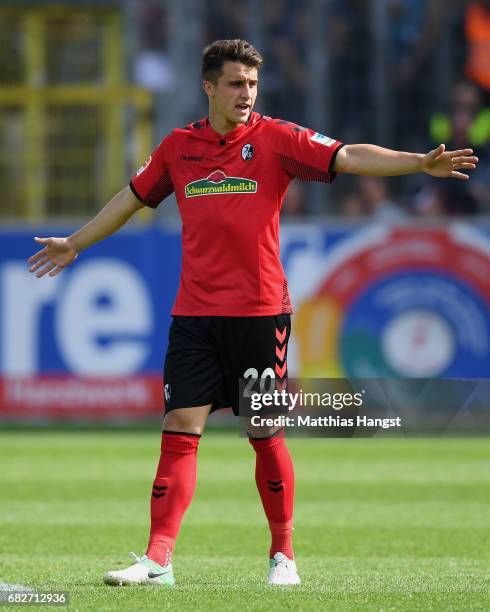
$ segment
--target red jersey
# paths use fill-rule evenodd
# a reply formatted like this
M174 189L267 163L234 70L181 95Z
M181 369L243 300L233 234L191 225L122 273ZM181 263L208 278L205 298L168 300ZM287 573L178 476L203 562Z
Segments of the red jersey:
M279 214L288 185L293 178L309 181L333 182L335 174L332 170L336 155L342 143L292 123L263 116L254 112L247 123L224 135L216 133L206 119L175 130L162 141L142 168L132 177L130 185L133 192L144 204L154 208L168 195L175 193L183 225L182 235L183 253L180 285L172 314L192 316L261 316L292 312L285 274L280 259L279 236Z

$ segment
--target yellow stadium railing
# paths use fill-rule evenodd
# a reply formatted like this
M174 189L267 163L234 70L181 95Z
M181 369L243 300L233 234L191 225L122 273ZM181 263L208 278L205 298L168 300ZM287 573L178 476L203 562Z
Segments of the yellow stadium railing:
M56 216L81 216L94 211L125 184L130 170L139 166L147 157L152 145L151 122L152 95L149 91L126 84L122 44L122 15L117 10L78 8L52 7L0 8L0 21L16 30L16 41L23 40L21 61L16 62L16 72L9 71L8 80L0 79L0 179L11 183L0 206L0 215L37 221ZM62 48L79 44L80 53L71 53L83 73L84 52L87 48L86 39L101 42L97 55L97 76L87 81L71 74L69 69L58 70L57 64L64 61L63 53L57 53L56 43ZM4 27L0 35L8 49L8 28ZM17 149L13 159L12 142Z

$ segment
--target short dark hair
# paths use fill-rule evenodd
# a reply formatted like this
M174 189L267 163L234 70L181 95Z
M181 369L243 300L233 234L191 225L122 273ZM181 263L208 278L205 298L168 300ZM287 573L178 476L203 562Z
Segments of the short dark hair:
M261 55L249 42L239 39L233 39L231 40L218 40L205 47L203 52L202 67L202 73L204 80L210 81L216 83L219 77L222 73L223 64L227 61L238 62L250 67L260 69L263 63L263 59Z

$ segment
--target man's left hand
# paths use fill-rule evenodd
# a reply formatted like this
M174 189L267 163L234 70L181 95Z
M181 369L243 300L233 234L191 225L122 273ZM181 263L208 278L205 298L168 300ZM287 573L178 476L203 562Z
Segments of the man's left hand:
M421 161L421 170L429 175L442 178L456 178L462 180L468 180L469 176L459 170L470 170L475 169L478 162L478 157L473 156L473 149L466 149L454 151L445 151L445 145L441 144L435 149L424 155Z

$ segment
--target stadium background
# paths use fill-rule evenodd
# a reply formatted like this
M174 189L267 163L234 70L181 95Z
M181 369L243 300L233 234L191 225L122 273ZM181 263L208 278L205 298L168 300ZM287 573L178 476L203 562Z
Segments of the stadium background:
M74 610L383 610L488 610L490 459L488 441L480 428L489 416L488 381L490 370L490 18L484 19L484 2L432 0L212 0L45 1L0 0L0 480L0 590L19 584L41 590L69 590ZM26 259L35 249L32 235L62 235L87 220L127 181L167 131L207 113L199 72L201 46L219 37L248 37L266 56L258 109L350 142L373 142L394 148L424 151L444 140L448 146L473 146L482 160L470 183L433 181L421 175L387 180L339 177L332 187L292 183L283 211L282 254L296 310L289 366L293 376L478 378L486 390L463 416L475 435L449 438L291 439L297 479L295 539L303 585L293 592L265 590L267 527L255 489L253 454L226 416L213 415L200 449L198 489L177 544L175 563L178 585L173 592L105 589L99 577L108 569L127 566L126 550L144 551L148 529L148 498L160 442L161 367L180 264L179 222L174 201L165 202L156 212L145 211L118 234L86 252L59 277L37 280L27 273Z
M288 370L294 376L487 378L490 371L490 74L490 25L478 13L484 3L405 0L296 2L292 0L257 1L159 2L147 0L124 2L0 2L0 36L3 51L0 74L0 175L2 181L0 263L0 419L7 421L159 419L161 407L161 364L165 349L170 310L178 282L180 251L178 211L172 198L155 212L147 210L116 236L84 253L75 265L58 278L37 280L28 274L24 260L33 252L32 236L66 233L91 216L123 186L167 131L206 114L206 99L200 88L200 54L204 44L220 37L249 37L265 55L258 110L303 124L348 142L374 142L394 148L424 151L442 141L453 147L473 146L481 161L470 182L436 181L421 175L391 179L341 177L330 187L293 182L283 209L282 251L296 312Z

